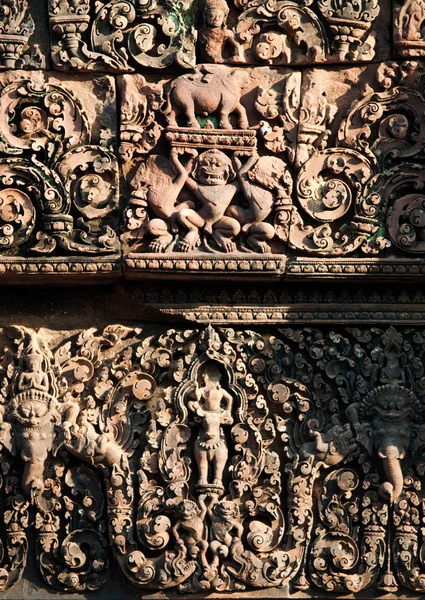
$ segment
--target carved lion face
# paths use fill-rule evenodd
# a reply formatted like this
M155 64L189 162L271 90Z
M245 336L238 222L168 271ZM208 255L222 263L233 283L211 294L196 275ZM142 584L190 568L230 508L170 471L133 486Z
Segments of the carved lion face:
M184 520L191 519L199 515L199 510L197 506L194 501L188 500L184 500L179 504L178 509L179 517Z
M230 160L223 152L215 150L208 150L200 155L196 160L192 175L198 182L204 185L215 186L222 186L235 177L235 174Z
M222 501L217 503L214 507L214 511L216 515L226 519L237 517L239 514L239 509L238 505L231 501Z
M19 405L18 410L19 414L25 419L29 421L33 425L38 425L43 417L48 413L48 406L43 402L32 400L30 401L26 401Z

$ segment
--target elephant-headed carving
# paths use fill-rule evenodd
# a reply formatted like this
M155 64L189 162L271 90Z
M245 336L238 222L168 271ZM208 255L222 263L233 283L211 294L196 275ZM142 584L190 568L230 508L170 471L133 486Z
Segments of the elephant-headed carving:
M415 422L421 412L421 405L413 392L402 386L395 384L387 384L376 388L363 400L360 406L359 416L362 422L368 420L372 428L372 442L375 449L382 462L387 481L383 483L380 490L382 495L394 502L399 498L403 490L403 474L401 462L409 452L413 439L416 427Z
M197 129L201 128L196 115L205 117L216 114L220 129L233 129L228 116L235 112L238 118L238 126L242 129L247 129L249 125L246 111L240 101L242 89L249 84L249 75L246 71L239 69L230 69L224 66L210 65L199 65L193 75L183 75L175 79L171 86L168 99L168 105L165 111L168 116L168 123L170 127L179 127L178 118L182 114L186 115L188 127Z
M13 386L13 394L8 409L8 419L13 425L15 446L25 464L22 481L23 493L33 497L40 494L44 489L43 479L45 463L53 446L55 435L55 427L61 420L57 398L57 392L54 375L51 368L49 351L42 344L36 335L27 334L20 357L19 365L15 372Z

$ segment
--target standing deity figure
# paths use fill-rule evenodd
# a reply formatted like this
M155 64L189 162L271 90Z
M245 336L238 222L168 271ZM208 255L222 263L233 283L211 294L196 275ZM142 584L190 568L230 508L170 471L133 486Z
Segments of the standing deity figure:
M233 398L221 385L221 374L217 368L209 365L203 375L204 385L200 388L197 384L194 394L195 400L190 400L188 406L196 415L195 419L201 426L195 444L194 451L199 473L198 488L216 488L223 489L223 474L228 456L228 450L224 433L222 426L233 424L232 411ZM209 482L208 473L210 465L213 465L213 481Z

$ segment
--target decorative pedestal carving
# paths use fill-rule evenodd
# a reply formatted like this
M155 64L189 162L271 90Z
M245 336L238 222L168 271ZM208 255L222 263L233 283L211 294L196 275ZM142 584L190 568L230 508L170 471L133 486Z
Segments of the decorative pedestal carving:
M195 53L194 8L190 0L176 5L158 0L143 2L136 0L110 0L98 2L91 0L81 0L77 6L66 0L49 0L49 14L52 42L52 61L56 67L63 70L124 72L139 70L144 67L160 69L173 65L188 68L195 66Z

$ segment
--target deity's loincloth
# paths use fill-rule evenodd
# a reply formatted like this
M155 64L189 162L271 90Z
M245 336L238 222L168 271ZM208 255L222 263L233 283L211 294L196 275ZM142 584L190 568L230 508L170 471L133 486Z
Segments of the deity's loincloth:
M205 439L204 435L198 436L197 443L200 450L205 451L207 454L208 461L212 461L217 454L217 450L222 449L227 453L227 446L225 437L223 432L221 428L220 435L214 438L210 439Z

